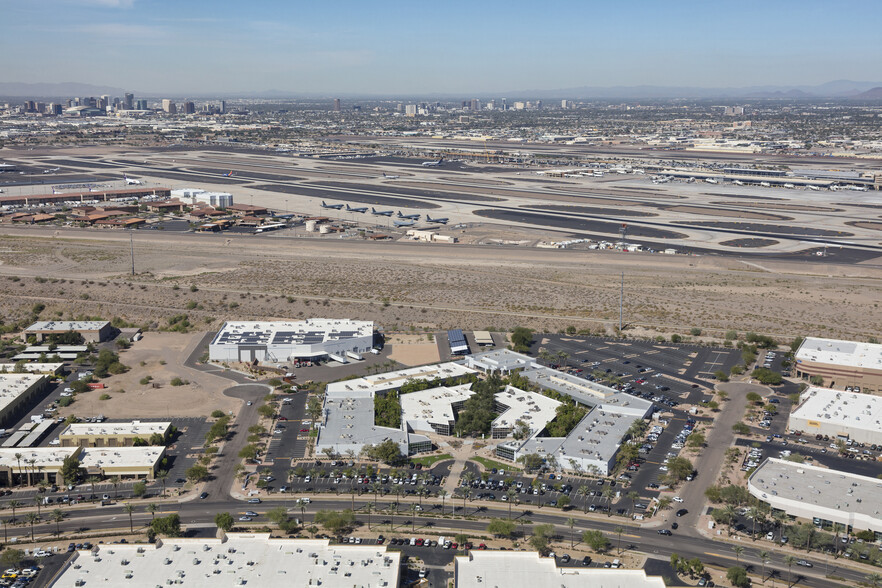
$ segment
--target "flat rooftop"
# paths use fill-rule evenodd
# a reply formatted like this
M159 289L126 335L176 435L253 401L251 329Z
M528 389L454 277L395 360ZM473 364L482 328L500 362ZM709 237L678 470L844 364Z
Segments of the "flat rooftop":
M597 568L557 567L555 559L550 557L541 557L535 552L495 551L472 551L468 556L457 556L455 562L455 588L532 588L543 587L566 588L663 588L665 584L662 578L657 576L647 576L643 570L632 570Z
M40 331L57 332L80 331L96 331L101 329L108 325L109 321L37 321L25 330L28 331Z
M0 411L5 409L16 401L19 396L46 377L46 376L38 374L22 373L0 373Z
M505 390L495 395L494 401L507 407L492 423L492 428L514 428L517 421L523 421L529 426L532 434L538 433L551 421L555 418L557 408L563 403L538 393L525 391L508 385Z
M55 588L74 588L78 581L84 581L85 586L148 588L170 585L177 581L194 588L212 588L244 585L265 588L300 586L325 586L331 588L398 588L400 568L400 553L386 550L384 546L344 545L330 546L327 540L269 538L269 534L228 533L224 540L212 538L203 539L169 538L155 544L121 544L101 545L95 552L79 551L71 564L51 586Z
M810 387L800 395L801 402L797 409L792 412L791 417L813 420L845 427L875 431L882 429L882 397L859 393L845 392L832 389L816 387Z
M807 337L797 351L795 356L797 363L804 361L816 363L821 363L868 369L882 370L882 344L877 344L829 339Z
M398 388L408 380L424 380L445 379L463 376L475 373L472 369L466 367L459 363L449 362L411 368L380 374L366 376L361 378L331 383L327 385L327 394L344 394L354 391L361 391L382 392Z
M398 444L402 449L402 453L406 454L409 442L428 441L426 437L407 433L404 428L398 429L375 425L374 393L369 391L358 391L326 396L324 407L324 423L320 429L316 445L317 449L328 447L334 448L338 453L350 449L355 449L368 444L378 444L388 439Z
M161 459L165 452L165 446L142 446L136 447L95 448L91 447L84 448L80 457L81 466L85 468L97 468L101 469L110 468L130 467L139 468L152 467Z
M330 341L335 341L352 338L373 336L374 323L370 321L357 321L342 319L332 319L314 318L301 321L246 321L226 322L212 341L212 345L315 345Z
M545 388L551 389L571 397L582 404L593 405L618 393L615 389L592 381L543 366L539 366L533 369L526 370L521 374L533 383Z
M63 367L64 363L46 363L33 362L21 364L21 367L25 372L34 374L49 373L53 374L59 371ZM15 368L15 364L5 364L0 364L0 373L12 373Z
M34 448L19 447L15 448L0 448L0 468L10 468L15 471L25 471L29 466L29 460L35 460L35 466L44 470L54 471L62 466L64 459L79 451L80 447L38 447ZM21 458L16 458L17 453Z
M171 425L171 421L159 422L130 421L125 422L79 423L73 423L67 426L59 435L64 436L109 436L130 435L141 436L146 440L155 433L164 434Z
M842 513L854 513L877 522L874 529L882 529L882 503L879 498L882 494L882 480L835 470L768 457L749 478L749 483L759 494L762 499L769 500L773 497L794 502L817 512L816 516L826 519L825 512Z
M455 416L452 405L466 400L474 394L469 383L454 387L439 387L401 395L402 418L414 430L431 430L430 422L447 426L455 420Z

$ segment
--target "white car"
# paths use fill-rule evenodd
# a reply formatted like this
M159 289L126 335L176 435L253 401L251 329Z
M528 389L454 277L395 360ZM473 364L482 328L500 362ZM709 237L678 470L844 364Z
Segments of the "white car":
M70 397L72 396L72 392L62 392L61 394L60 392L60 397Z
M683 503L684 501L685 500L678 496L674 496L672 500L675 502L679 503Z

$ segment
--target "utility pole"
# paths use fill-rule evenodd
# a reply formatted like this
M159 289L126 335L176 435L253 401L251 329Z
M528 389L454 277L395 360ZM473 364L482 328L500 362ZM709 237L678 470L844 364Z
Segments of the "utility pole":
M620 326L619 324L620 334L621 334L623 330L623 307L624 285L624 272L622 272L621 277L620 303Z
M133 233L130 233L130 240L131 256L132 272L132 276L136 275L135 274L135 263L134 259L133 238Z

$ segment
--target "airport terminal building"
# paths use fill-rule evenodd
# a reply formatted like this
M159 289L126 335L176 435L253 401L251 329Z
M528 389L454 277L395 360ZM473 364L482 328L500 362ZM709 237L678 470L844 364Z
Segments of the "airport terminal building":
M843 524L849 531L871 530L882 537L882 517L879 512L879 497L882 493L882 480L835 470L770 457L759 466L748 479L748 489L751 494L772 507L798 518L811 519L816 526L829 526L835 523Z
M299 359L319 359L334 355L343 357L348 353L360 354L371 351L373 345L374 325L373 321L358 321L343 319L332 319L314 318L301 321L246 321L226 322L209 345L209 357L212 362L283 362Z
M860 387L862 392L878 393L882 392L882 344L867 343L809 337L804 340L795 354L795 368L797 377L808 380L815 376L823 379L823 386L831 388Z
M827 388L810 387L800 395L800 403L791 414L788 427L791 430L800 430L810 435L822 434L834 439L846 439L867 444L882 445L882 397L863 393L846 392Z

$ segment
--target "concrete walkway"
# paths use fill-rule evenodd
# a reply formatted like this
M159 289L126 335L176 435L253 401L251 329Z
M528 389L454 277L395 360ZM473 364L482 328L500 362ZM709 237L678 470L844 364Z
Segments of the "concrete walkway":
M460 479L464 469L467 460L475 454L472 448L473 442L471 439L463 439L461 447L455 450L451 449L451 454L454 458L454 462L451 466L450 472L444 482L442 488L452 496L454 492L460 485Z

